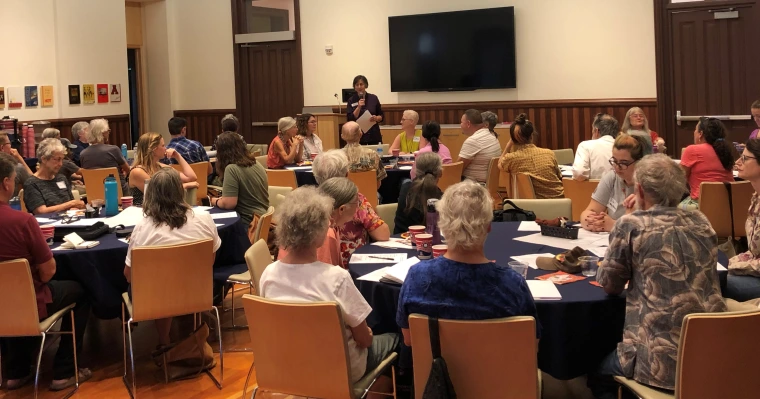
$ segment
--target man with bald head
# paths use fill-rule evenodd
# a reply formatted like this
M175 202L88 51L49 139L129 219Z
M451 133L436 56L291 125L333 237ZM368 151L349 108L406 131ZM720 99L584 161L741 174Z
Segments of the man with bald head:
M342 126L341 138L348 144L343 148L349 161L349 172L359 172L371 170L375 170L377 177L377 186L379 189L382 179L387 178L387 173L377 152L369 148L360 146L362 134L359 124L353 121L349 121Z

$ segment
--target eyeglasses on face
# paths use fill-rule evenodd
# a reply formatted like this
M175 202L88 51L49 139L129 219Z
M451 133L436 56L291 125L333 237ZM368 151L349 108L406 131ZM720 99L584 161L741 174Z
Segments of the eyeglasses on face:
M743 163L746 163L748 159L752 159L757 160L757 157L747 156L743 154L737 159Z
M617 161L614 157L609 159L609 162L611 166L619 168L621 170L625 170L630 166L637 162L635 161L631 162L625 161L621 162Z

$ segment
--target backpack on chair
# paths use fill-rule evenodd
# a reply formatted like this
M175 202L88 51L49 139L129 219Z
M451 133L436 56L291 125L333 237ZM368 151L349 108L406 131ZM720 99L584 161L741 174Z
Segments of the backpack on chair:
M525 210L515 205L512 201L505 199L503 202L503 206L508 204L514 209L510 209L498 210L493 212L493 222L504 222L527 221L535 221L536 217L535 213L529 210Z
M446 363L441 354L438 319L433 317L429 317L429 328L432 356L433 359L430 373L423 392L423 399L456 399L456 394L448 372Z

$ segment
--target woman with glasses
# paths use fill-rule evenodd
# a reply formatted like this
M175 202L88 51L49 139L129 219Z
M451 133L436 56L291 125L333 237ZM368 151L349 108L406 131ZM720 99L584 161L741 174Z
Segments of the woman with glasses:
M631 135L640 135L645 137L650 147L656 145L658 149L658 152L665 152L665 143L663 139L659 137L657 133L649 128L648 120L642 109L638 107L632 107L627 111L621 130L624 133Z
M86 207L83 201L74 199L69 181L64 175L59 173L65 156L66 150L58 139L45 139L40 144L37 150L37 156L39 160L39 166L38 171L24 181L24 201L27 209L35 214L40 214L65 211L71 209L82 209Z
M418 113L412 110L404 110L401 121L400 121L402 132L398 135L396 137L390 147L390 151L399 150L401 154L411 154L426 146L428 141L422 136L422 130L416 130L416 126L419 120L419 116Z
M683 209L688 210L698 209L698 203L700 192L700 183L705 182L730 182L734 180L732 171L734 163L734 152L733 145L725 141L726 129L718 119L701 117L694 130L694 144L685 148L682 153L680 164L683 169L690 188L690 196L684 199L679 206Z
M323 147L322 142L319 136L315 134L317 127L317 120L311 113L304 113L297 117L297 134L303 137L303 158L312 160L313 162L312 154L321 154L323 151Z
M615 139L612 151L612 156L609 161L614 169L604 174L592 196L589 204L581 215L582 227L587 230L597 232L610 232L617 219L625 214L632 211L632 207L626 206L631 204L631 200L626 201L629 197L633 198L634 190L634 180L635 164L652 150L643 136L622 134Z
M734 257L729 260L727 287L724 296L741 302L760 297L760 193L760 165L758 161L760 157L760 139L753 139L748 141L742 154L736 162L736 167L739 177L750 182L755 191L752 198L748 213L748 218L745 225L749 250Z

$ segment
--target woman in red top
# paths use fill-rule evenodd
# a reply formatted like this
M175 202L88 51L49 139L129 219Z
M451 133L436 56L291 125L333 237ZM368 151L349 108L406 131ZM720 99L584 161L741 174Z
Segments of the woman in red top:
M279 169L288 164L293 164L299 162L303 159L303 137L297 134L298 130L295 119L288 117L279 118L278 125L278 134L271 142L268 150L267 159L267 168L272 169Z
M660 138L657 133L649 128L648 120L642 109L638 107L632 107L627 111L621 130L624 133L631 134L631 131L640 131L648 133L652 143L658 147L658 152L665 152L665 144L664 139Z
M694 144L685 148L682 154L681 165L687 178L690 189L690 196L682 201L679 207L687 210L698 209L698 201L700 193L700 183L705 182L728 182L733 181L734 148L732 144L725 141L726 133L725 127L718 119L701 117L694 130Z

